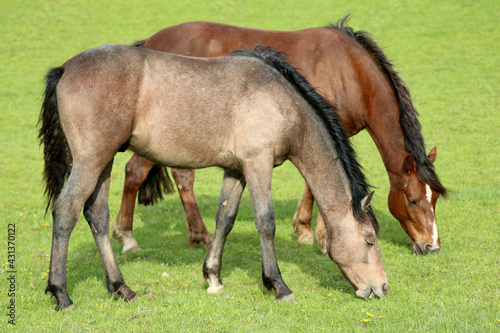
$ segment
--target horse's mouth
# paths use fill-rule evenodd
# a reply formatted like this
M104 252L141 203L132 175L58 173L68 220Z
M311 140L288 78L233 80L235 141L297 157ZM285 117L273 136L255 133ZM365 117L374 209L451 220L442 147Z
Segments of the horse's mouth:
M384 282L383 287L379 289L367 288L363 290L357 290L356 292L356 296L363 299L367 299L372 297L374 295L378 297L379 298L381 298L389 294L388 289L388 284Z
M414 253L420 255L435 254L439 254L441 251L441 247L432 244L428 244L422 247L418 244L419 243L414 242L413 247Z

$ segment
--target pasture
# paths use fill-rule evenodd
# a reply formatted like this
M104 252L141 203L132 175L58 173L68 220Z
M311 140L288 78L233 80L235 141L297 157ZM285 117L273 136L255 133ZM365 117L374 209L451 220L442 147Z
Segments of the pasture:
M497 133L500 123L500 103L498 3L494 1L422 1L411 3L381 0L334 3L325 0L301 1L255 1L249 2L220 0L203 3L172 1L23 1L3 3L0 15L2 38L0 42L0 211L2 251L0 273L1 330L14 329L25 332L56 331L176 331L225 332L230 331L313 332L484 332L500 330L500 174L497 160L500 156L500 140ZM437 145L436 170L444 185L452 190L448 199L438 199L436 214L443 252L438 255L414 256L411 241L387 208L388 178L379 154L369 135L364 131L353 138L361 162L369 180L376 188L373 206L381 228L379 244L389 283L389 297L361 301L336 265L313 244L301 246L292 234L292 218L303 188L303 180L290 162L274 170L273 191L277 229L275 240L277 256L284 279L298 300L292 303L279 302L262 285L259 237L255 228L248 190L244 193L235 226L226 243L221 276L227 292L221 295L208 295L201 268L207 251L202 247L190 248L185 233L184 215L177 194L154 206L136 208L134 234L143 251L121 254L121 244L111 240L115 255L126 282L142 298L129 304L106 293L104 273L91 232L82 216L71 237L68 259L68 289L75 304L75 311L53 312L55 301L44 293L48 272L52 232L52 217L45 217L42 182L43 158L37 139L37 123L43 89L43 77L48 69L87 49L109 43L129 44L148 37L164 27L192 20L206 20L266 29L293 30L324 25L338 20L349 13L353 16L349 24L355 30L367 30L379 44L409 87L420 118L428 151ZM195 192L207 228L213 233L222 176L221 169L211 168L196 173ZM117 154L113 168L109 201L112 222L119 210L124 177L124 167L132 153ZM8 322L12 299L15 303L15 327ZM8 251L15 252L15 259L9 262ZM15 234L9 232L9 224L15 224ZM16 244L8 248L10 238Z

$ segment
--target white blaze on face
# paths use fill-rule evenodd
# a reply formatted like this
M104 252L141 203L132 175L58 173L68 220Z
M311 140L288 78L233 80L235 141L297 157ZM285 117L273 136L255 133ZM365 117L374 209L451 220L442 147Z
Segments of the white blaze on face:
M432 223L433 227L432 237L433 241L433 245L437 245L438 233L437 227L435 219L435 215L431 204L431 210L433 215L433 219ZM428 202L432 204L432 191L429 185L427 183L426 188L426 198Z

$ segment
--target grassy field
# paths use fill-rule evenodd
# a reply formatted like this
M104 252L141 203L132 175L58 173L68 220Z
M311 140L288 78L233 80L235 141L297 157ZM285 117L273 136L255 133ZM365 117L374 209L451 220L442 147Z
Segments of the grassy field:
M23 332L58 331L122 331L145 332L158 331L387 332L500 332L500 192L499 85L499 1L429 1L407 2L380 0L333 3L325 0L245 1L213 0L204 4L180 1L18 1L2 2L0 17L2 37L0 44L0 239L2 243L0 277L1 331L16 329ZM438 200L437 216L443 252L434 256L413 256L411 241L387 209L388 179L378 151L365 131L354 138L361 161L371 182L377 187L374 205L381 228L380 248L388 276L390 295L383 299L360 300L335 264L313 245L299 245L292 234L292 217L301 194L303 181L290 162L275 170L273 188L277 222L276 248L283 277L296 296L297 302L289 304L279 302L262 286L259 239L254 224L248 193L244 195L235 228L229 236L224 255L222 277L227 293L218 296L208 295L201 271L206 250L188 247L180 199L174 195L154 207L138 207L135 217L135 235L143 251L121 255L121 245L113 241L113 248L127 284L142 297L138 302L126 303L107 294L104 274L91 233L83 218L77 225L71 239L68 260L68 289L77 309L70 312L52 312L55 301L45 294L51 242L52 220L44 217L44 203L41 180L42 154L36 139L36 126L46 70L89 48L108 43L129 43L148 37L164 27L191 20L208 20L261 28L288 30L325 25L348 14L352 14L351 27L372 33L409 86L422 123L427 149L438 146L437 170L444 184L453 190L448 200ZM207 228L213 232L222 172L216 168L198 171L195 189ZM120 202L124 176L123 169L131 153L117 155L113 171L110 198L111 215L116 216ZM10 282L7 252L8 224L15 224L15 297L9 296ZM11 299L15 299L15 327L9 324L8 309Z

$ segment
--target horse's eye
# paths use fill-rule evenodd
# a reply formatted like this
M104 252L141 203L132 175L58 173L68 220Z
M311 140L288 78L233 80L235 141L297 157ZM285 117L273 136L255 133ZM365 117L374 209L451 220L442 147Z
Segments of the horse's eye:
M369 241L365 239L365 243L370 246L373 246L375 244L371 241Z
M412 206L416 206L417 204L415 200L408 200L409 205Z

